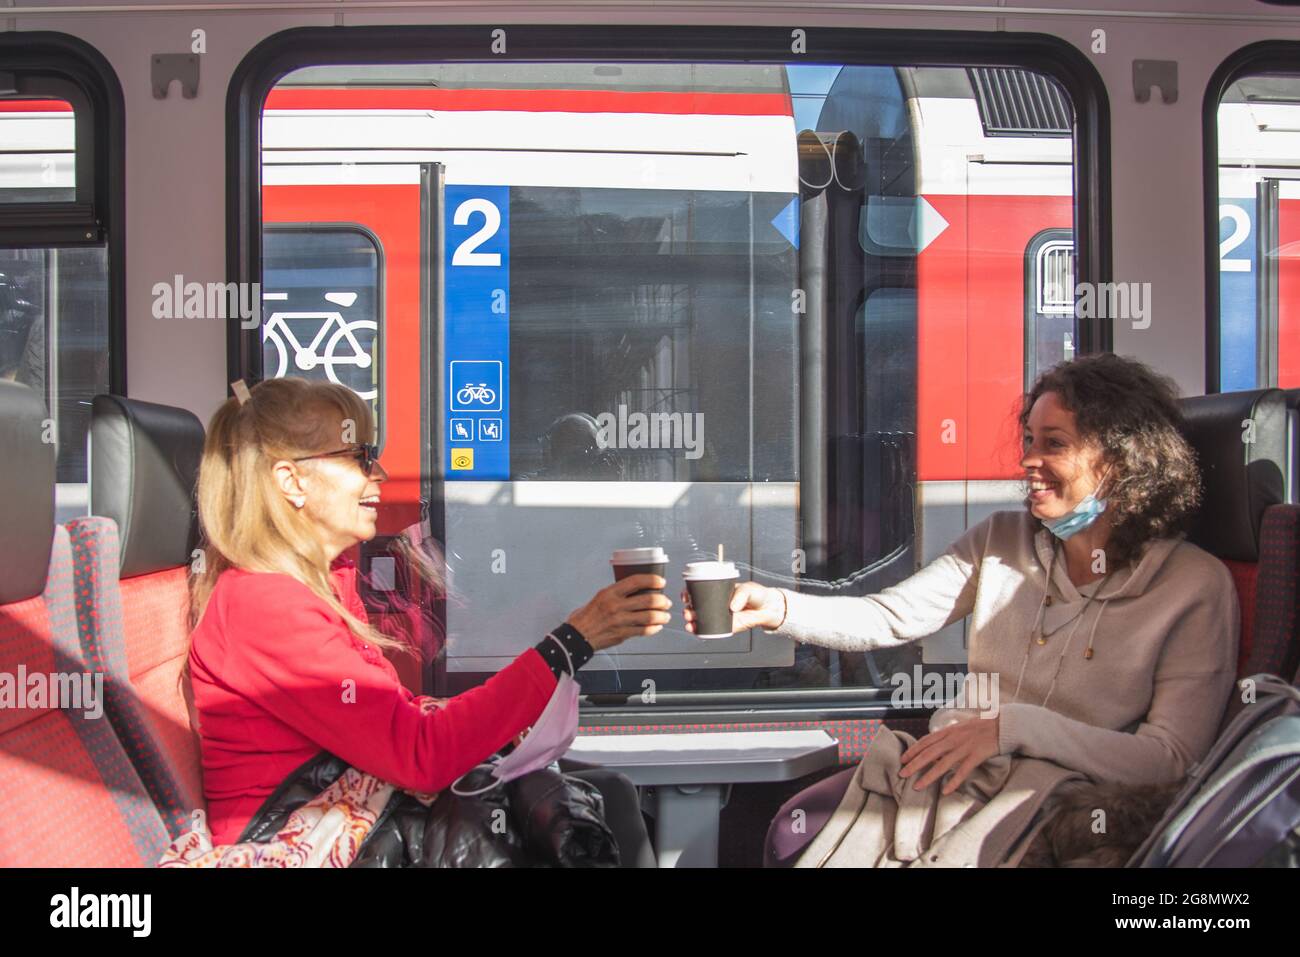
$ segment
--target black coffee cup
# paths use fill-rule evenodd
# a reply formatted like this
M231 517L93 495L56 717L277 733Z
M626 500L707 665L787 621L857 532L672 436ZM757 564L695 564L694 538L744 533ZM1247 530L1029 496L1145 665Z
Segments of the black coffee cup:
M669 559L663 549L659 547L618 549L614 551L610 560L616 581L638 574L654 574L664 578ZM660 589L645 589L634 594L642 594L663 591Z
M687 564L683 574L695 619L695 637L703 639L729 638L733 634L730 602L739 574L734 563L726 561L702 561Z

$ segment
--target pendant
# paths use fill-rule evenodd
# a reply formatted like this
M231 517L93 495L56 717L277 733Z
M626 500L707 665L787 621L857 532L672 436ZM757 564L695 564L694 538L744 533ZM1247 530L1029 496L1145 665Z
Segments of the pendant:
M1052 603L1052 598L1049 594L1045 599L1045 605L1050 607Z
M1040 635L1036 642L1040 645L1045 645L1046 641L1046 636Z
M1087 659L1091 659L1093 656L1093 652L1091 648L1087 648L1084 656L1086 660Z

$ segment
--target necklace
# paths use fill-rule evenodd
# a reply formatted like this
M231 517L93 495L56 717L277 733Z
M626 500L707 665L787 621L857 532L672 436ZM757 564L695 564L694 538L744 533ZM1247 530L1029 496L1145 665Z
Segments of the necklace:
M1052 557L1048 564L1046 584L1043 599L1025 651L1012 700L1017 702L1036 633L1038 645L1046 644L1046 638L1072 623L1074 625L1064 643L1046 695L1041 705L1045 708L1055 688L1060 672L1074 635L1082 621L1082 616L1110 576L1111 572L1107 573L1092 595L1088 596L1080 612L1050 632L1044 634L1042 630L1045 609L1051 600L1049 595L1057 550L1053 547ZM1092 659L1091 638L1084 655L1085 659ZM1110 599L1106 599L1103 603L1102 614Z
M1082 617L1100 589L1100 585L1092 595L1087 596L1080 610L1056 627L1049 631L1044 631L1042 627L1044 616L1043 609L1046 605L1046 601L1040 611L1034 631L1038 645L1046 645L1046 639L1057 633L1071 623Z
M1051 583L1056 557L1056 549L1054 545L1051 559L1047 571L1047 582L1034 627L1031 633L1031 638L1035 638L1039 645L1046 645L1046 639L1060 631L1066 626L1079 619L1085 614L1089 606L1096 597L1113 572L1107 572L1091 595L1088 595L1079 611L1050 631L1043 631L1046 607L1050 605L1052 601L1050 594Z

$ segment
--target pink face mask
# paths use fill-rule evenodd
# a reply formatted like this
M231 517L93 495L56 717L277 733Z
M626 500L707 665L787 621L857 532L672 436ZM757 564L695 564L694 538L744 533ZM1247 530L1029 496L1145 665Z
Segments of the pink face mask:
M492 769L492 783L473 791L463 791L458 789L461 778L452 784L452 792L460 796L473 796L548 765L568 752L577 734L579 710L579 685L569 674L562 674L552 695L537 721L521 742L510 754L487 763Z

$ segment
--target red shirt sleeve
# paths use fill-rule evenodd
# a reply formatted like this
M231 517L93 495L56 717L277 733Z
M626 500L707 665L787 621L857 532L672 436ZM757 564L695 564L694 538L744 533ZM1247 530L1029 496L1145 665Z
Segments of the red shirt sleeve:
M373 663L337 613L291 576L258 572L241 576L226 599L224 682L270 714L351 765L401 787L426 794L442 789L536 722L556 686L555 678L537 650L531 648L483 685L450 699L442 709L425 710L381 662L377 650L369 650Z

